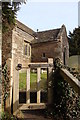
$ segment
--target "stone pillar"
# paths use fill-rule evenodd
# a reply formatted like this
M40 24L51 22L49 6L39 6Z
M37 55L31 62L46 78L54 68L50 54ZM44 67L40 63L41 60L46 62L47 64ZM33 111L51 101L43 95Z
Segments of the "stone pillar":
M37 69L37 103L40 103L40 83L41 77L40 70L42 69L38 68Z
M13 110L13 114L16 114L16 110L18 109L19 103L19 72L20 71L16 70L16 66L18 65L18 61L17 56L14 55L14 57L12 61L13 61L12 66L13 64L13 75L12 73L13 77L12 75L13 85L13 94L12 92L13 96L12 99L13 105L12 108L13 108L12 112Z
M29 104L30 102L30 68L28 68L27 71L26 84L26 103Z
M49 67L48 70L47 76L48 80L47 83L48 81L48 104L52 104L53 100L53 94L52 83L52 79L53 75L52 77L53 70L53 67ZM48 58L48 62L49 64L53 64L53 58Z

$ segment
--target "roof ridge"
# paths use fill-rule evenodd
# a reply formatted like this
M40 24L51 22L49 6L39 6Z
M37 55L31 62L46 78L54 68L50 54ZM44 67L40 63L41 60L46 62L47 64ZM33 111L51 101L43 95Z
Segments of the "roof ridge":
M40 31L39 31L35 33L47 32L55 30L58 30L62 28L54 28L56 29L52 29Z

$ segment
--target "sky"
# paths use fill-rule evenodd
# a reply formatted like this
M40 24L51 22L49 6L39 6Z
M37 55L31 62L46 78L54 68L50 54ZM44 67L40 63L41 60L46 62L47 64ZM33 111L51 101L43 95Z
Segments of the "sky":
M79 0L78 7L78 24L80 27L80 2Z
M17 14L17 19L23 23L24 24L31 28L35 31L37 31L38 28L40 30L38 31L48 30L58 28L62 26L64 24L65 24L67 31L67 33L68 35L70 30L72 32L75 27L78 27L78 23L80 26L80 3L79 6L79 10L78 7L78 1L80 0L56 0L56 3L55 0L27 0L27 3L26 4L22 4L21 7L20 11ZM0 66L1 64L1 49L0 51Z
M35 0L31 1L33 0L28 0L26 4L22 4L20 9L17 14L17 19L32 29L36 32L38 28L39 31L41 31L53 29L60 28L63 24L65 25L67 30L67 33L68 35L70 30L72 32L75 27L78 27L78 2L74 1L76 0L70 2L67 0L69 2L59 2L59 0L56 1L58 2L52 2L52 0L46 1L48 0Z

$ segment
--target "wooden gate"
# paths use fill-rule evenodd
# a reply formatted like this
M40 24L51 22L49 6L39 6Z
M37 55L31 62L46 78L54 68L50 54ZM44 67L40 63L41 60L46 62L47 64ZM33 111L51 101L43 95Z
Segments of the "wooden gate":
M52 85L52 80L53 66L53 60L54 59L50 58L49 57L48 62L44 63L30 63L28 67L29 68L25 68L27 69L26 78L26 103L24 104L19 104L19 101L18 104L18 108L16 109L20 110L36 109L45 109L47 105L52 103L53 94L52 93L52 88L51 83ZM31 68L37 69L37 103L30 103L30 69L33 69ZM39 83L40 85L41 75L41 68L46 68L47 70L47 99L48 97L47 103L41 103L40 98L40 93L41 91L39 85L40 87ZM15 109L14 107L14 103L13 105L13 109ZM15 111L17 110L12 110Z
M11 111L12 109L13 114L14 114L18 113L16 112L20 110L35 109L42 109L46 108L46 105L48 105L52 103L53 93L52 87L51 83L52 85L52 81L53 65L53 60L54 59L50 58L49 57L48 62L44 63L30 63L28 67L25 69L27 70L26 77L26 103L24 104L20 104L19 101L19 70L23 68L23 66L21 67L20 65L22 64L18 64L17 60L15 63L17 63L13 66L11 67L15 69L10 70L13 71L12 74L13 78L12 76L11 81L10 97L8 101L8 107ZM30 69L33 69L31 68L36 68L37 70L37 103L30 103ZM48 92L47 97L48 98L47 103L41 103L40 98L40 90L39 85L41 78L41 68L46 68L47 70L47 94Z

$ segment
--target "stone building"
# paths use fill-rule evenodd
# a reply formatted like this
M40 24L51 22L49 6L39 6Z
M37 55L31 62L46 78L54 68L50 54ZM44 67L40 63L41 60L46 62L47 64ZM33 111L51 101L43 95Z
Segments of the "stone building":
M16 110L18 106L17 106L19 102L19 79L18 81L19 77L19 71L15 69L18 64L22 64L23 67L27 67L29 65L27 64L31 62L31 45L30 45L32 40L34 39L33 34L33 30L32 30L20 22L18 21L16 21L16 24L13 30L7 31L7 32L3 34L2 39L3 40L2 43L2 64L4 65L6 62L8 69L8 70L10 74L10 89L9 96L11 96L7 98L6 103L6 108L10 111L12 104L12 100L13 102L13 113L14 111L15 110ZM13 90L13 94L12 92Z
M31 62L47 62L49 57L54 59L57 58L57 57L61 59L64 64L67 64L67 62L69 55L69 46L67 36L66 29L64 25L60 28L59 29L55 29L46 31L39 32L35 32L31 29L20 22L18 21L16 21L16 24L13 30L9 31L4 34L3 35L2 41L2 60L3 66L6 62L7 63L8 69L10 72L10 89L9 96L6 101L6 108L10 110L8 111L11 111L11 107L13 104L13 111L14 113L17 109L19 104L19 72L16 68L17 65L22 64L22 67L28 67L28 64Z
M68 64L67 63L69 56L69 47L67 35L66 28L63 24L62 27L58 29L56 29L45 31L38 32L34 34L35 37L31 44L32 53L31 58L32 58L32 62L47 62L48 58L53 58L53 59L57 58L57 57L61 59L64 64Z
M31 60L31 45L30 45L32 40L34 39L33 35L34 31L32 30L31 29L20 22L18 21L16 21L16 23L15 28L11 31L5 33L7 34L2 34L5 36L3 36L2 51L2 58L3 64L5 63L7 59L12 58L10 59L16 59L18 63L21 63L23 67L25 66L26 68L29 62L30 64ZM15 64L15 60L14 61Z
M16 59L18 64L22 64L23 67L27 67L29 62L47 62L48 58L52 58L54 59L58 57L62 60L64 64L67 64L67 62L69 55L69 47L67 35L65 26L63 24L61 28L50 30L38 32L35 32L31 29L20 22L18 21L16 21L16 23L15 28L11 31L9 31L5 34L3 34L2 51L2 60L3 64L5 63L7 59L11 59L10 58L14 61L13 59Z

